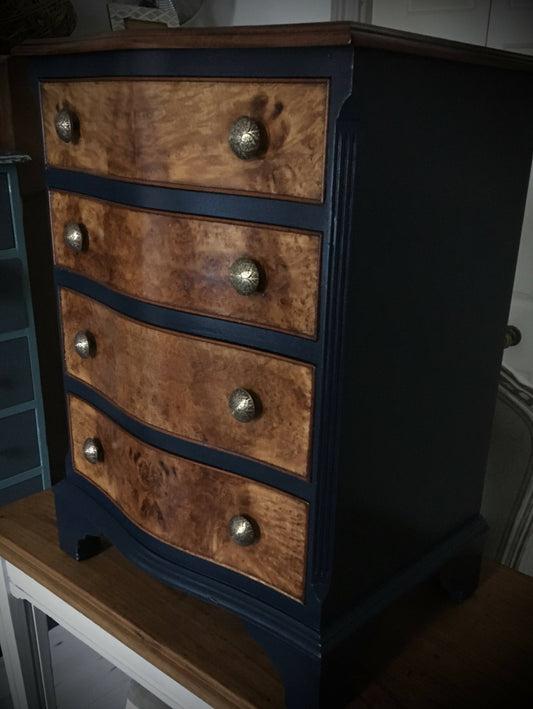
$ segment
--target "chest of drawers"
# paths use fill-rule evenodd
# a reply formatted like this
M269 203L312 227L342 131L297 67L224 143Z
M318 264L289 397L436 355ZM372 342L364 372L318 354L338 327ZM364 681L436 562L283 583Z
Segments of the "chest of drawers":
M449 592L460 598L474 589L484 526L479 509L498 375L533 146L532 62L525 58L345 24L323 26L133 33L82 41L32 45L32 82L41 108L70 433L65 479L55 487L61 546L78 560L93 554L101 534L152 575L237 613L269 654L285 682L287 707L341 706L334 671L349 642L366 621L414 583L440 570Z

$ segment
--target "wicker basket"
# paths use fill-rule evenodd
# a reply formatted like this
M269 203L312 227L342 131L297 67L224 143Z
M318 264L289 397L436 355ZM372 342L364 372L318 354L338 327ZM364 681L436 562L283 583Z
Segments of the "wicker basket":
M34 39L48 37L57 37L70 35L76 26L76 15L70 0L1 0L0 5L0 44L3 49L7 49L27 39Z

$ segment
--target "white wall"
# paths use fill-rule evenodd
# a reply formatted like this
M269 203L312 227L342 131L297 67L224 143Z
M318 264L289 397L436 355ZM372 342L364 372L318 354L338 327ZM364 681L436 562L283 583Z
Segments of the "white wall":
M77 25L71 37L80 37L90 35L99 34L110 31L110 27L107 10L107 4L109 0L71 0L77 16Z
M71 0L77 15L78 21L72 37L81 37L104 33L111 31L108 15L107 6L109 0ZM243 0L206 0L198 14L198 22L194 23L209 26L215 25L222 26L233 24L235 7L239 2L244 5L249 4ZM299 3L293 0L295 4L305 5L305 2ZM259 5L269 4L258 2Z
M195 24L207 26L254 25L331 21L333 12L342 12L341 8L346 8L345 13L354 8L358 8L352 11L357 13L360 2L340 2L331 0L205 0ZM107 9L108 0L71 0L78 16L78 22L72 37L79 37L110 32Z
M487 37L487 30L491 0L373 0L372 7L372 24L432 36L476 44L484 45Z
M533 0L521 0L517 3L506 0L419 0L373 0L372 23L393 28L524 53L533 55ZM533 387L533 176L532 172L523 226L519 257L514 286L509 323L518 327L522 333L522 341L518 346L506 349L504 355L504 364L514 372L527 386Z
M237 25L279 24L301 22L322 22L331 20L331 0L271 0L267 2L263 0L236 0L233 20L232 24Z

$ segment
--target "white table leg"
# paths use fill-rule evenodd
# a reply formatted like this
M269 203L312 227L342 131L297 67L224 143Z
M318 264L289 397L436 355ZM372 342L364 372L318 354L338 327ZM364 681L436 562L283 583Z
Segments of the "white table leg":
M56 700L49 636L48 619L47 615L40 610L35 606L31 604L30 609L33 623L34 645L36 652L36 661L40 675L41 684L43 695L43 704L46 709L56 709L57 705Z
M211 706L182 686L85 616L38 582L11 564L3 562L3 582L6 587L4 594L12 601L26 601L30 608L39 609L43 613L57 621L66 630L97 652L154 695L171 709L212 709ZM33 709L37 707L52 709L46 703L47 672L41 673L38 661L36 670L30 644L30 654L39 689L36 696L40 698L41 704L16 704L14 709ZM25 631L30 640L34 631L25 615ZM43 667L45 671L47 661L44 657ZM38 638L34 638L34 644L39 645Z
M0 573L0 642L4 658L8 682L13 701L14 709L39 709L43 706L41 701L42 693L40 689L41 681L41 674L35 664L32 644L33 638L32 629L25 602L12 596L10 592L9 578L5 561L0 559L1 564Z

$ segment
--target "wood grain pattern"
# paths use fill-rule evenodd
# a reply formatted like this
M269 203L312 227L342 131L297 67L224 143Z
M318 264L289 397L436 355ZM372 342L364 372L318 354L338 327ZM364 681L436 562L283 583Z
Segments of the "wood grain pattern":
M2 508L0 516L0 554L141 656L217 709L272 709L283 706L283 686L267 656L246 631L240 619L235 615L160 582L131 563L114 547L107 548L91 559L80 563L67 556L59 547L53 492L48 490Z
M119 80L90 80L41 82L41 95L47 164L53 166L148 183L261 194L320 202L323 198L328 83L324 80L278 81L263 81L155 79ZM268 135L268 149L262 158L240 161L229 148L228 133L232 122L241 115L249 115L263 124ZM57 137L53 124L58 108L74 110L80 121L80 138L76 144L64 143Z
M316 337L318 288L321 240L319 235L260 225L193 217L153 211L144 211L64 192L51 191L50 202L55 263L135 298L177 309L220 317L311 337ZM259 293L249 296L238 295L230 283L228 277L232 262L241 257L253 258L264 271L265 285ZM71 221L82 223L87 231L88 249L76 254L65 245L63 238L64 226Z
M282 25L194 28L180 27L178 31L166 29L152 28L141 31L115 32L80 39L54 38L27 41L13 48L12 53L24 55L39 55L103 51L126 49L142 49L207 48L328 46L349 45L351 40L351 24L347 22L329 22Z
M486 559L483 566L480 585L473 596L458 604L452 604L435 592L434 584L428 581L415 589L389 609L373 624L372 634L353 664L353 700L345 709L367 709L374 706L401 709L408 707L438 707L442 709L456 709L460 707L527 707L533 703L533 690L529 669L533 664L533 578Z
M180 458L147 445L129 434L96 409L77 397L68 396L71 433L71 449L75 469L102 490L136 525L165 543L249 576L301 601L304 595L308 515L308 504L286 493L236 475ZM259 541L247 547L240 547L230 539L227 529L228 521L236 514L247 515L254 520L260 531ZM104 451L104 460L93 465L87 462L82 453L83 441L90 436L99 438Z
M12 54L35 55L70 54L127 49L152 49L197 48L210 49L237 48L270 48L319 46L342 46L367 47L375 49L419 55L515 70L533 71L533 59L522 54L462 43L456 41L404 32L394 29L349 22L325 22L266 26L190 28L145 30L141 32L110 33L81 39L46 39L27 42L13 49Z
M128 414L153 427L180 437L252 458L303 477L308 477L313 402L314 368L310 365L244 348L148 326L121 315L107 307L67 289L60 292L66 367L68 373L92 387ZM262 413L249 423L239 423L230 413L228 403L231 393L240 386L250 391L261 401ZM79 330L88 330L95 336L97 352L94 358L82 360L72 348L73 337Z

